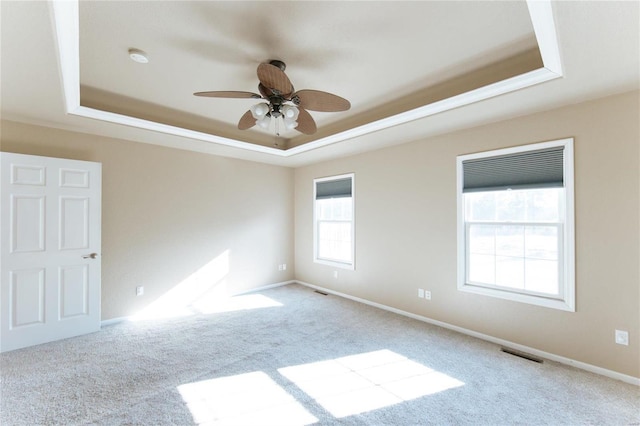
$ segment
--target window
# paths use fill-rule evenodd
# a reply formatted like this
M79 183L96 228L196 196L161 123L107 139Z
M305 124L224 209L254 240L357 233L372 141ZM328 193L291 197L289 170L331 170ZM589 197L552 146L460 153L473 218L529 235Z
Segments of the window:
M333 177L314 179L314 261L316 262L353 270L354 264L354 174L348 174Z
M575 312L573 182L573 139L556 141L475 154L459 156L457 160L458 186L458 286L460 290Z

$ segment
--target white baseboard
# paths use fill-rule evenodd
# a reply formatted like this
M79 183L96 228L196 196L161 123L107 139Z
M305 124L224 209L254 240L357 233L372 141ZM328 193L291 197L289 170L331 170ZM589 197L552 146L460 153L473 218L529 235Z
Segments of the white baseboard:
M101 327L109 326L122 322L131 320L130 319L130 317L116 317L118 318L114 318L106 320L102 320L101 323Z
M297 281L293 280L288 280L290 281L281 282L263 286L254 288L236 293L235 293L231 296L237 296L247 294L254 293L262 291L269 289L287 285L295 283L297 283Z
M262 291L274 288L291 284L296 283L295 279L287 281L266 285L242 291L228 295L231 297L243 295ZM101 327L110 326L119 323L132 320L133 316L126 316L124 317L119 317L111 319L101 321Z
M296 279L295 282L301 285L361 303L421 321L477 338L502 346L507 347L531 354L536 356L587 371L618 380L634 385L640 386L640 378L624 374L575 360L550 353L495 337L426 317L367 300L308 283Z

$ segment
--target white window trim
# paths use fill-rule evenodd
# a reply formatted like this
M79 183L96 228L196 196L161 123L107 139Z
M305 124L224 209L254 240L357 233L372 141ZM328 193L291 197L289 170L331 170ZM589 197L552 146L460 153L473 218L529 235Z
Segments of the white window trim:
M461 291L530 304L572 312L576 312L575 263L575 229L574 196L573 138L559 140L457 156L457 288ZM466 229L464 213L463 184L463 161L472 159L511 154L521 152L551 148L564 145L564 161L563 165L565 189L565 212L566 222L563 227L562 242L563 246L564 262L560 265L561 271L560 293L563 297L562 300L556 298L516 292L508 290L475 285L466 281L467 262Z
M343 269L351 270L355 270L355 173L349 173L345 174L319 178L314 178L313 183L313 257L314 263L317 263ZM351 181L352 194L351 198L352 202L351 239L351 257L352 261L350 263L321 258L318 255L318 223L316 215L316 195L317 183L327 181L345 179L350 177Z

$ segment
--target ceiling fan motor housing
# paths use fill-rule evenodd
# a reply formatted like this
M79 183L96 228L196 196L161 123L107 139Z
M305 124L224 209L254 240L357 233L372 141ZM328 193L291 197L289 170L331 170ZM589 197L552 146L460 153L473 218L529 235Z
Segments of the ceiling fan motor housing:
M270 96L269 100L271 107L271 115L275 118L279 117L281 114L281 108L284 103L284 99L282 97L278 96Z
M278 67L281 71L285 71L286 67L286 65L283 61L277 60L271 60L270 59L269 64Z

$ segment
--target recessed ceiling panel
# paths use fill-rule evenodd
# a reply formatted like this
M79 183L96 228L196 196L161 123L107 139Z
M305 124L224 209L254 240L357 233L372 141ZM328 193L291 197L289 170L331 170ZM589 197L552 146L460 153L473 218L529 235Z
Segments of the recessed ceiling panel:
M306 136L294 130L286 131L280 125L280 148L293 147L422 105L494 82L490 77L503 78L512 74L529 71L541 66L531 19L525 1L509 2L326 2L82 1L80 5L80 63L81 105L266 146L274 146L274 128L239 131L236 126L241 116L255 103L256 99L229 99L194 97L192 93L200 91L229 90L258 92L257 65L277 58L287 63L286 73L297 90L312 89L330 92L348 99L353 107L347 112L310 112L318 125L318 135ZM148 54L149 64L133 62L128 55L129 48L139 48Z

